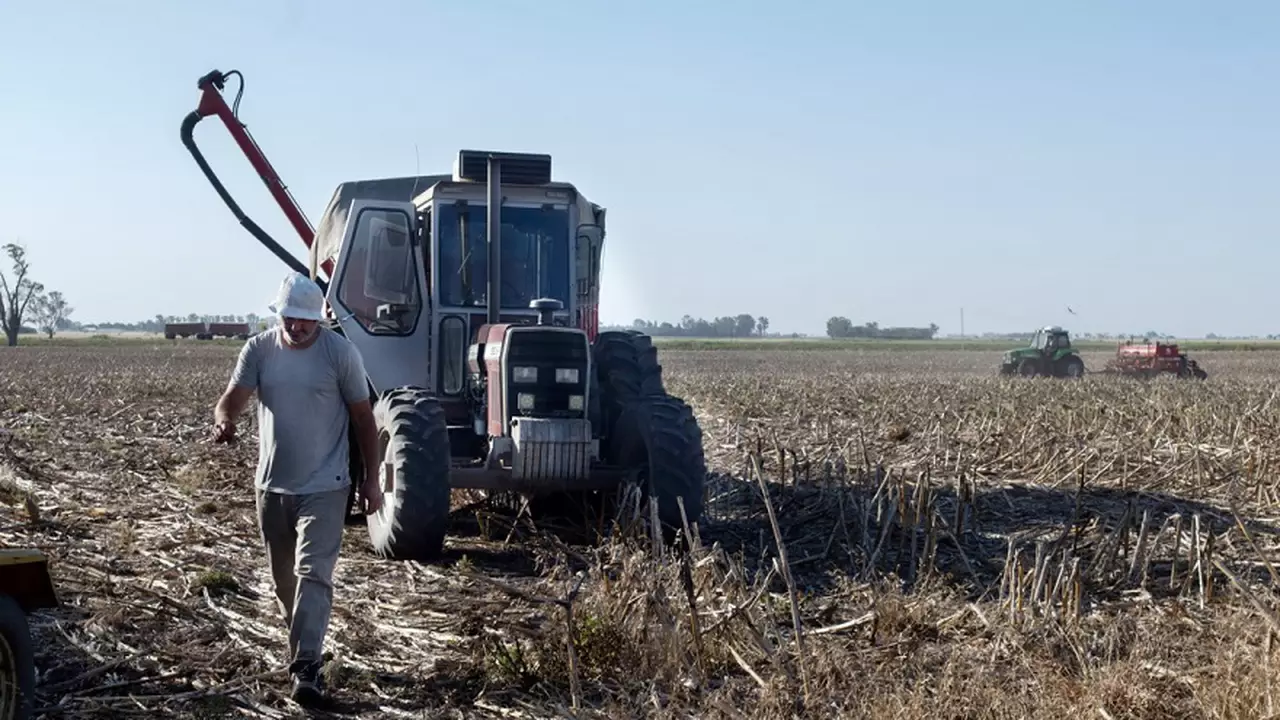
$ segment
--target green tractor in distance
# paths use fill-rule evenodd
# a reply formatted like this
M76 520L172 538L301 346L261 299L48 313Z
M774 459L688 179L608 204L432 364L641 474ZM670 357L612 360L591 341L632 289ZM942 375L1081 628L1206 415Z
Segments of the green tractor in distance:
M1000 371L1002 375L1020 375L1024 377L1042 376L1076 378L1082 377L1085 371L1084 364L1077 351L1071 344L1069 333L1059 326L1046 326L1036 331L1030 346L1011 350L1004 353Z

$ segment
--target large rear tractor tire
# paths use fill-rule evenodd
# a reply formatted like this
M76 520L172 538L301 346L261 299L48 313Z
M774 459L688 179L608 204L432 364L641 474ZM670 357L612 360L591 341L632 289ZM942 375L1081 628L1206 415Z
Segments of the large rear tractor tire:
M663 394L665 390L662 378L662 369L650 337L636 331L603 331L597 337L592 349L596 372L593 396L599 400L597 416L602 428L613 428L628 402L637 397Z
M34 697L36 680L33 643L26 615L23 609L15 599L8 595L0 595L0 719L26 720L32 715L35 701Z
M648 518L649 497L657 499L659 521L668 543L674 538L677 530L683 531L685 518L692 525L700 520L704 509L703 493L707 474L702 433L692 409L680 398L664 394L636 398L627 403L609 437L606 454L610 464L639 470L640 510L642 517ZM683 518L677 498L683 500L684 510Z
M1083 377L1085 369L1083 361L1079 356L1072 355L1064 358L1059 362L1059 376L1072 379L1079 379Z
M382 510L367 517L368 530L375 553L386 559L428 562L440 558L449 524L450 500L450 445L444 412L437 399L420 387L403 387L389 392L378 400L374 408L383 457L382 479L384 499Z

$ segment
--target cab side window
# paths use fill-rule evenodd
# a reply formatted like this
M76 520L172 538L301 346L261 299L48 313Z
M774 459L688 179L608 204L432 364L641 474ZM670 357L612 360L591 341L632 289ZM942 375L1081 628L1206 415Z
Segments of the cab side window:
M354 220L356 224L350 245L345 250L349 255L339 287L339 301L353 313L355 319L371 334L408 334L415 326L422 307L422 300L417 278L409 217L403 211L372 208L363 208Z

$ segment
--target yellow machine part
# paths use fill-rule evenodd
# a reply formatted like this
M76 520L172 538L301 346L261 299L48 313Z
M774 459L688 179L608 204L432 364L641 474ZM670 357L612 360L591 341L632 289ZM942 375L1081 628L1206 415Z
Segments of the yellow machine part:
M18 548L0 548L0 594L12 596L27 613L37 609L57 607L58 603L49 571L47 555L34 549Z

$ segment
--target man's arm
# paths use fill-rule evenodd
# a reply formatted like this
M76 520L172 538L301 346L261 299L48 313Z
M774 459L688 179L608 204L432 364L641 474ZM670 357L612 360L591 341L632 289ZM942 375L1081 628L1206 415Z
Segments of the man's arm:
M235 436L235 422L252 397L254 390L248 387L231 383L224 392L215 406L214 418L217 442L227 442Z
M381 504L379 477L382 460L379 446L378 433L370 399L349 403L348 408L363 462L364 476L356 480L360 483L361 495L371 502L376 495L378 499L377 506ZM377 510L376 506L368 508L369 513ZM372 492L374 488L379 489L378 493Z
M215 442L228 442L235 437L235 422L247 405L257 387L258 377L257 356L251 341L245 344L240 353L230 381L226 389L217 402L214 410Z
M346 354L340 376L340 389L348 410L363 462L363 478L352 478L357 485L364 512L371 514L380 508L383 501L379 477L382 460L379 445L377 424L373 414L372 399L362 359L355 347L347 341Z

